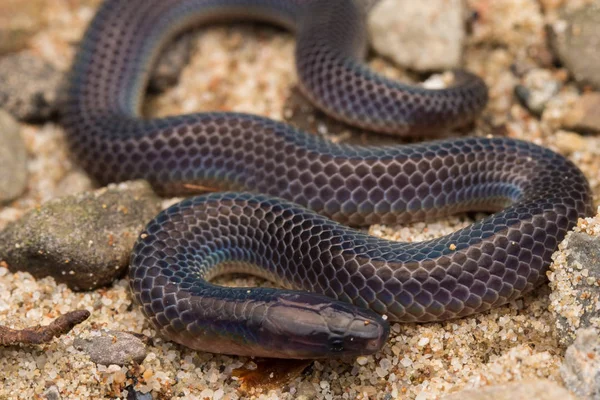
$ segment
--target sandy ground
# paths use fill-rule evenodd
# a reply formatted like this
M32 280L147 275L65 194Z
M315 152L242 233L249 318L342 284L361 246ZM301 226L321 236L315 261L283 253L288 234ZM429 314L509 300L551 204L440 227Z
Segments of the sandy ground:
M560 381L558 370L564 351L558 346L548 305L549 288L543 286L536 293L485 314L440 324L408 325L393 324L389 342L379 354L354 360L315 361L303 374L276 388L257 386L245 392L239 390L240 382L231 376L234 368L255 366L254 360L196 352L160 339L132 303L125 280L117 281L110 287L92 292L75 293L50 279L35 280L25 273L13 274L0 265L0 324L16 327L49 322L59 313L83 307L92 312L92 317L69 334L47 345L30 348L11 347L0 349L0 367L3 372L0 399L19 398L42 398L46 390L58 391L63 398L127 398L126 386L159 398L179 397L192 399L283 398L398 398L435 399L444 394L484 385L541 377ZM244 24L203 29L194 34L195 52L178 85L159 97L149 99L146 108L149 115L163 115L205 110L231 110L249 112L280 119L286 114L285 102L296 79L293 64L294 39L290 34L267 27ZM581 167L590 179L598 199L600 184L597 174L600 158L600 138L558 131L561 108L578 96L574 86L567 85L548 107L557 110L541 120L533 117L514 100L512 89L517 79L510 73L510 66L531 58L520 50L531 38L530 28L536 35L540 28L532 17L533 25L514 32L514 41L501 48L490 45L498 33L485 26L474 32L466 49L466 65L483 76L490 87L491 102L474 133L481 134L502 134L546 145L567 155ZM70 161L61 127L53 122L38 126L24 125L22 131L30 157L30 181L27 193L9 206L0 209L0 228L45 200L91 188L90 180ZM96 365L73 347L73 337L100 328L139 332L154 339L141 366L124 367ZM74 43L92 14L94 1L57 1L54 21L31 41L31 48L63 70L68 67ZM395 227L373 226L370 233L397 240L417 241L444 235L473 222L467 216L457 216L434 222ZM391 76L406 76L385 60L375 58L369 61L374 68ZM499 1L523 12L540 13L539 8L522 7L530 1ZM257 280L240 278L228 284L263 284ZM349 135L335 131L332 135L341 141ZM551 74L565 75L564 71L548 68ZM497 29L501 29L500 22L487 22ZM358 135L360 140L369 142L368 135Z

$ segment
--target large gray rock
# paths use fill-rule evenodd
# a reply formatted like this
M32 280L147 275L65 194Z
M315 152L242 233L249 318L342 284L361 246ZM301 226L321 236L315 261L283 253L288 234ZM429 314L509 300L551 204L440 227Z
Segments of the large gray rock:
M584 7L565 13L562 18L552 24L551 29L551 41L556 54L564 65L572 74L576 80L583 84L590 84L600 89L600 49L600 31L598 27L600 23L600 2L596 2Z
M567 349L564 362L560 370L565 386L583 399L600 399L600 337L596 328L579 329L575 342Z
M403 0L383 0L372 8L369 14L368 25L371 43L375 50L380 54L390 58L402 66L421 71L425 71L454 68L460 65L463 44L465 37L464 18L465 12L463 0L431 0L425 1Z
M0 109L0 204L15 199L24 191L27 184L27 156L25 146L21 136L19 126L15 120L4 110Z
M130 253L140 231L161 210L160 201L146 182L136 181L111 186L89 193L84 193L62 198L48 202L9 225L0 234L0 261L6 262L10 270L27 271L35 277L53 276L58 283L65 283L71 288L77 290L90 290L110 283L124 272L128 266Z

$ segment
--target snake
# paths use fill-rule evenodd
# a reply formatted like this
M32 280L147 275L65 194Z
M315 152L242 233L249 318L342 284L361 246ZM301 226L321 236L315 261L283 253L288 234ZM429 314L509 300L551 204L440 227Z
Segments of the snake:
M364 62L368 43L366 6L355 0L107 0L99 7L81 42L72 68L63 122L73 157L100 184L145 178L161 194L187 197L164 210L146 225L135 244L130 259L129 286L146 317L161 336L196 350L235 355L301 359L367 355L382 350L390 331L390 322L436 322L473 315L510 302L540 285L558 244L579 219L592 213L592 197L588 180L570 160L544 147L508 137L475 137L435 138L423 143L369 146L339 143L262 116L232 112L207 112L146 119L140 110L152 66L167 43L183 31L202 24L247 19L274 24L292 31L296 37L295 64L300 90L312 103L334 118L351 125L404 138L445 132L475 120L488 102L487 86L480 77L465 70L456 70L454 84L439 90L394 81L372 71ZM466 211L486 211L488 216L448 235L420 242L396 242L369 235L363 227L374 224L401 224L430 220ZM226 287L210 282L218 275L247 272L277 283L279 287Z

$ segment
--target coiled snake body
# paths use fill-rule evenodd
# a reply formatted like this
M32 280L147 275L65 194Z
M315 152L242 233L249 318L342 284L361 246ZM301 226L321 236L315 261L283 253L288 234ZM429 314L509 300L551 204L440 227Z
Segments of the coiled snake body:
M133 251L129 276L132 292L155 327L166 337L195 349L222 353L276 357L309 358L373 353L382 347L389 332L383 314L393 321L438 321L484 311L522 295L542 282L551 255L567 231L591 209L591 193L586 179L571 162L547 149L525 142L504 138L465 138L402 146L364 147L334 144L280 122L240 113L205 113L144 120L138 113L151 62L169 38L192 24L243 17L278 23L295 31L297 39L296 62L300 85L307 97L335 118L361 127L404 136L447 129L474 119L487 102L487 89L479 77L458 71L456 86L433 91L404 85L377 76L360 63L365 47L364 9L350 0L106 0L89 27L75 62L64 122L75 158L101 183L143 178L166 194L188 194L202 186L230 192L192 197L163 211L144 229ZM466 210L499 211L485 219L445 237L420 243L398 243L372 237L344 225L391 224L434 218ZM282 284L287 290L264 288L224 288L206 282L216 275L234 271L250 272Z

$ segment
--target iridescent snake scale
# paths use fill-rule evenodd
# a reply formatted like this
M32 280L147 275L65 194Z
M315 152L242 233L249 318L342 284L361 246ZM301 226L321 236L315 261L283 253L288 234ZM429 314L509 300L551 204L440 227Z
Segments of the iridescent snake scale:
M101 183L144 178L160 191L172 195L190 194L196 186L228 191L190 198L161 212L144 230L133 250L129 275L132 293L153 325L165 337L195 349L232 354L273 357L312 358L373 353L382 347L390 329L386 320L414 322L437 321L478 313L505 303L529 291L544 280L545 271L558 244L577 219L591 212L591 193L587 181L577 167L563 157L534 144L506 138L466 138L384 147L363 147L333 143L280 122L257 116L237 113L203 113L145 120L138 114L151 63L167 40L190 25L242 17L277 23L296 32L296 64L300 87L309 99L332 116L356 126L404 136L446 130L474 119L487 103L486 84L470 73L458 71L456 84L448 89L432 90L403 85L372 73L360 62L365 49L365 10L350 0L108 0L100 8L84 38L74 65L64 123L74 155L88 172ZM373 237L344 225L393 224L440 217L465 210L498 211L490 216L448 236L420 243L399 243ZM273 280L288 289L222 287L207 283L213 276L230 272L247 272Z

